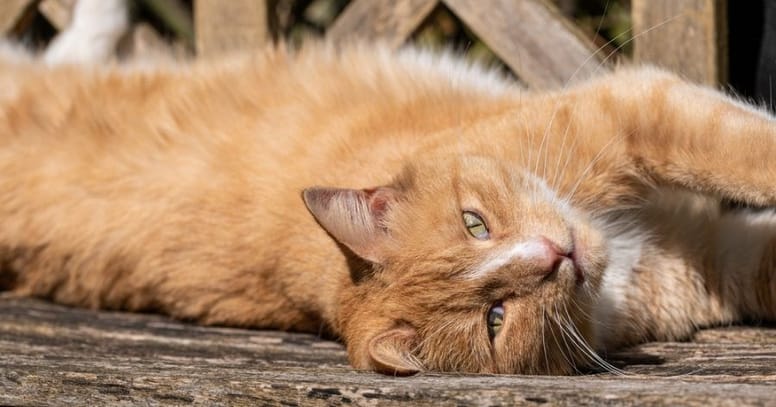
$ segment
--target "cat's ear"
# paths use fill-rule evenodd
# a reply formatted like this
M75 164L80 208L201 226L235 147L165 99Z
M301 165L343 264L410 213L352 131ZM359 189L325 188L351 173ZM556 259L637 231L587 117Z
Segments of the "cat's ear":
M417 373L423 369L419 362L413 357L411 352L416 343L416 333L414 329L409 327L399 327L390 329L376 336L369 341L368 348L368 355L371 360L371 364L376 371L385 374L399 376L411 375Z
M383 222L388 209L396 199L398 193L395 189L388 187L381 187L370 189L347 189L312 187L304 190L303 195L306 206L322 227L338 241L345 245L361 258L376 263L381 263L383 246L388 235Z

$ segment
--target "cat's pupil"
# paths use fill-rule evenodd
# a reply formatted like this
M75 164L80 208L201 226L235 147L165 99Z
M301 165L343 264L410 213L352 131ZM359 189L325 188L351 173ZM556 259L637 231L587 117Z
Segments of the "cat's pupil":
M504 309L502 303L498 302L491 307L488 312L487 318L488 332L491 339L495 337L499 332L503 325L504 313Z
M463 214L463 220L466 227L470 234L474 237L480 240L485 240L489 238L489 231L484 221L478 214L466 210Z

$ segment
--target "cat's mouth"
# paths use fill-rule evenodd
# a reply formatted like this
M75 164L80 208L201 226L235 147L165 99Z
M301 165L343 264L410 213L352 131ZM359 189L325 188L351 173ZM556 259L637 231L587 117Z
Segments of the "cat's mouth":
M586 248L577 237L573 229L571 229L572 247L568 255L568 257L572 262L576 279L576 283L578 287L585 283L586 275L585 270L581 261L584 257Z

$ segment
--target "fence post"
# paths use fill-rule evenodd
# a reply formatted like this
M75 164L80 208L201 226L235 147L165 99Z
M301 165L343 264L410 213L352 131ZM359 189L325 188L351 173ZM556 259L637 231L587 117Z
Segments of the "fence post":
M52 25L52 26L58 30L64 29L69 23L72 16L73 8L75 4L75 0L43 0L38 4L38 9Z
M34 0L2 0L0 3L0 35L5 35L21 24L23 25L26 16L28 15Z
M222 53L243 49L257 49L263 47L269 39L267 8L267 0L195 0L194 5L195 34L196 38L196 49L198 56L208 57Z
M327 38L336 43L342 42L352 38L363 41L376 40L384 41L395 48L403 44L407 39L418 27L438 3L438 0L354 0L342 13L327 32Z
M725 82L727 78L727 41L726 0L632 0L632 11L634 34L634 60L638 63L648 63L660 66L681 74L689 79L703 84L714 85Z
M535 88L560 87L572 80L579 80L608 69L604 65L604 58L596 52L591 40L585 37L572 22L566 20L554 6L545 0L482 0L478 1L458 0L443 0L446 5L499 56L524 82Z

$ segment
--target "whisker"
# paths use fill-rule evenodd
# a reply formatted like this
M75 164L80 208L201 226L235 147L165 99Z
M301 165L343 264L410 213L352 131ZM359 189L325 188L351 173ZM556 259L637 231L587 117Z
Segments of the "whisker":
M567 365L572 366L572 362L568 359L563 351L563 349L560 345L560 343L557 338L557 333L554 327L558 327L558 332L560 332L560 328L557 321L556 317L552 314L548 313L547 315L549 318L548 320L553 323L550 327L549 331L561 357L565 361Z
M596 57L598 53L602 51L613 43L621 37L628 34L633 29L629 28L611 39L603 44L590 54L577 68L568 79L565 84L562 90L566 90L569 85L574 82L574 80L581 70L592 60ZM598 67L599 68L606 62L601 60Z
M576 348L578 352L576 356L580 359L585 358L591 358L589 354L587 354L586 350L582 343L580 343L580 338L575 335L575 326L571 320L568 317L561 320L564 332L571 342ZM567 310L566 313L568 315Z
M564 199L565 201L570 203L573 199L574 195L584 179L588 172L591 171L596 163L603 158L604 152L618 141L626 137L630 137L633 133L621 133L618 137L614 137L609 140L597 153L579 176L577 181L571 190Z
M566 154L566 158L563 170L559 169L562 156L565 152L564 150L568 136L572 121L572 119L569 119L566 126L558 153L558 157L555 168L555 172L552 183L550 185L553 189L557 190L558 186L558 182L562 179L561 175L561 171L564 171L576 147L576 142L579 137L575 137L573 142L572 149ZM570 117L573 118L576 111L577 103L575 102Z
M556 343L558 346L560 352L566 362L571 366L575 373L581 373L576 364L576 358L573 357L573 353L566 340L566 335L565 330L563 324L559 321L560 317L557 310L557 307L554 307L555 315L554 321L560 330L561 338L564 344L564 348L569 352L569 357L567 358L556 338Z
M573 298L570 298L571 304L573 306L577 309L578 313L587 321L589 322L593 322L593 317L577 302L576 298L571 297ZM591 293L597 296L600 295L597 293Z
M652 26L628 39L609 53L598 65L595 71L596 75L604 67L609 59L625 46L640 37L673 21L687 13L680 13ZM599 47L586 58L572 74L563 86L561 91L565 91L570 85L585 65L603 50L621 37L633 31L631 27L611 39ZM590 164L580 177L572 191L575 192L587 171L589 172ZM559 107L559 103L556 102L552 115L545 133L554 119L555 113ZM571 156L570 153L564 165L564 172L570 160ZM599 32L603 20L603 16L597 29L595 33ZM570 201L573 196L573 193L566 199ZM605 7L605 12L608 8L608 1Z
M683 12L675 15L665 20L650 27L645 30L634 35L610 52L601 62L594 72L594 74L598 74L601 68L604 67L607 61L624 47L638 38L673 21L680 17L685 16L688 12ZM632 28L628 29L622 33L632 32Z
M588 350L585 346L585 343L581 339L577 337L576 332L570 327L574 325L566 320L564 326L564 333L568 336L569 340L573 343L578 351L579 351L578 356L581 359L588 359L595 365L602 367L595 353L588 352ZM609 369L603 368L607 371Z
M570 337L574 339L584 354L590 358L592 362L607 371L617 375L626 375L630 374L612 365L595 352L586 340L582 336L579 332L570 315L566 306L563 307L569 324L569 331Z
M595 36L598 36L602 27L604 19L607 13L610 2L611 1L607 0L604 7L602 14L595 32Z
M544 359L545 363L545 371L548 375L551 372L550 367L547 349L546 342L545 333L545 329L546 320L548 317L545 306L546 305L542 304L542 308L541 315L542 316L541 323L541 335L543 354Z
M427 356L426 349L434 349L436 348L431 341L436 339L441 332L450 330L451 326L453 326L457 321L452 319L445 322L439 326L433 331L424 335L423 334L423 338L410 352L411 355L416 355L421 353Z
M560 324L563 330L564 336L568 338L570 342L574 347L576 351L574 355L575 357L575 361L582 359L583 356L585 356L584 351L577 342L571 331L571 327L574 324L566 318L559 314Z

